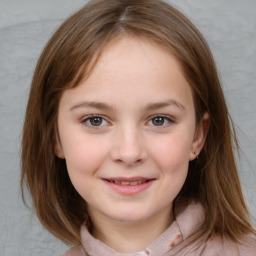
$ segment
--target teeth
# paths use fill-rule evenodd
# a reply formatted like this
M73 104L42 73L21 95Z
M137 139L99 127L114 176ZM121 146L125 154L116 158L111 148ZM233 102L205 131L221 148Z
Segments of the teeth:
M123 181L119 184L124 185L130 185L130 182L124 181Z
M138 185L144 182L145 181L131 181L133 182L125 181L118 181L114 180L116 181L112 181L113 183L126 186L128 185L133 186Z
M133 181L135 182L130 182L130 185L137 185L142 183L144 181Z

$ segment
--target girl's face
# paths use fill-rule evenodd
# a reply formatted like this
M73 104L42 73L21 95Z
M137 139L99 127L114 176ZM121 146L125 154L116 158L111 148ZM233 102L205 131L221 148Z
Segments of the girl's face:
M90 217L101 216L111 221L134 222L140 222L149 220L171 212L173 201L181 189L187 176L189 161L193 160L202 148L206 132L203 124L196 127L194 106L192 93L189 85L182 74L179 64L174 56L168 51L157 44L145 39L141 39L125 36L110 43L106 48L88 79L75 88L66 90L62 95L59 106L58 123L60 142L56 147L57 156L65 158L69 175L74 187L87 203ZM204 116L203 123L208 118Z

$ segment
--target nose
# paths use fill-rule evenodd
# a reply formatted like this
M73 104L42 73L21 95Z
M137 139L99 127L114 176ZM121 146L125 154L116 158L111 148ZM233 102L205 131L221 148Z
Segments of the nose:
M139 164L145 161L147 155L144 142L142 137L139 131L135 128L133 128L129 127L131 128L121 129L116 132L115 136L113 138L111 150L110 154L112 161L122 164L126 166L134 166Z

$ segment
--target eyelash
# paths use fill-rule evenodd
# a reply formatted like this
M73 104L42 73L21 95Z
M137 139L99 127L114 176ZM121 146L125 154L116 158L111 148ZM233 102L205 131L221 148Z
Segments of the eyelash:
M155 115L151 117L150 118L148 122L147 120L147 123L152 122L154 119L159 118L163 118L165 123L167 120L167 124L158 126L153 124L152 125L152 126L161 128L161 127L163 128L170 125L172 123L174 123L174 119L169 116L163 115L161 115L157 114L159 115Z
M99 128L103 126L101 125L97 126L97 125L88 124L87 122L91 122L89 121L92 120L94 118L100 118L104 123L104 121L108 123L109 123L105 118L100 115L91 115L86 117L82 120L82 124L83 123L88 127L96 129L100 129ZM102 125L105 126L107 125Z
M98 129L103 126L107 126L109 123L105 118L100 115L91 115L86 117L81 121L86 125L86 126L94 129ZM151 116L146 123L153 122L154 119L159 118L163 118L165 123L164 125L156 125L152 124L149 126L159 127L159 128L168 126L170 123L174 123L174 119L169 116L161 115L153 115L155 116ZM103 124L97 125L92 125L91 120L94 118L100 118L102 122L106 122L108 124L101 125ZM90 122L90 124L86 123L89 122ZM167 120L167 125L166 123Z

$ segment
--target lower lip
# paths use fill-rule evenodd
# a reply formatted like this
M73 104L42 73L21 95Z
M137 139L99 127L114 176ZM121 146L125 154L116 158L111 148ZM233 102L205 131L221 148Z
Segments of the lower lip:
M136 185L121 185L116 183L110 182L106 180L102 180L110 187L115 191L121 194L130 196L133 195L140 193L143 191L144 191L149 188L152 184L154 180L153 180Z

